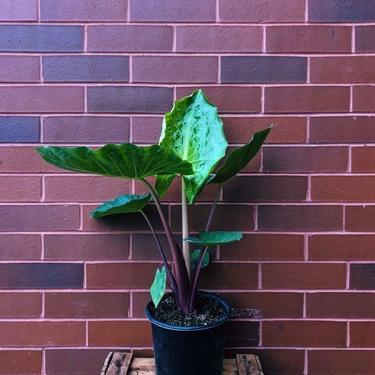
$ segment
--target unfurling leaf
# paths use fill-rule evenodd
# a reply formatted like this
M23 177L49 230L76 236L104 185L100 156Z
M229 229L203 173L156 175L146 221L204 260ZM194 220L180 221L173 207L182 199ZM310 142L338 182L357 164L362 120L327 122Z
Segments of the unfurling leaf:
M144 208L151 199L151 194L142 194L140 195L132 194L130 195L121 195L113 200L107 201L102 204L91 211L90 216L96 218L118 214L131 213L138 212Z
M237 231L213 231L209 232L200 232L197 237L189 237L184 240L197 245L210 246L225 244L241 240L242 238L242 233Z
M193 174L191 163L183 160L172 151L164 149L157 145L142 147L126 143L124 144L109 144L99 149L93 149L86 147L54 147L50 146L40 147L37 150L44 160L60 168L85 173L102 175L116 177L140 179L144 178L148 176L178 174Z
M175 152L181 159L191 163L193 170L193 174L183 176L185 187L186 195L189 202L193 203L199 193L202 189L217 163L224 157L227 146L227 142L223 130L223 124L218 115L216 106L208 102L205 96L201 90L197 90L190 96L185 97L175 102L173 109L165 115L163 122L163 128L159 144L164 149Z
M273 127L268 127L270 128L265 129L254 134L254 135L249 143L241 147L237 148L230 153L223 164L212 178L210 178L209 183L214 183L221 184L225 182L235 175L248 164L251 160L258 152Z
M195 250L191 252L191 260L192 268L194 269L197 265L197 264L201 250L202 249L195 249ZM203 260L201 266L202 269L207 267L209 265L210 259L210 255L208 251L206 251L203 257Z
M151 297L155 307L157 307L165 293L166 289L167 274L165 266L161 266L163 267L157 269L155 275L154 280L151 286L150 291Z

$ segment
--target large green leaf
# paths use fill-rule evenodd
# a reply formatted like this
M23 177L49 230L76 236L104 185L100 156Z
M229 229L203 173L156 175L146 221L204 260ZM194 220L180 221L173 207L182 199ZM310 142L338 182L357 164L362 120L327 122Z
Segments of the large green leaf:
M167 192L175 176L176 175L166 175L162 176L157 176L155 186L155 188L159 196L159 197L163 197Z
M196 249L191 252L191 260L192 268L194 269L197 265L198 260L200 255L201 249ZM203 260L201 266L202 269L207 267L209 265L210 259L210 255L208 251L206 251L203 257Z
M155 307L157 307L165 293L166 289L167 274L165 266L161 266L163 267L157 269L155 275L154 280L151 286L150 291L151 297Z
M124 144L109 144L99 149L93 149L86 147L39 147L37 150L44 160L58 167L69 170L85 173L127 178L141 179L148 176L177 174L192 174L193 170L189 162L182 160L172 151L156 145L145 147L141 147L131 144L126 143Z
M258 152L266 139L272 128L272 127L265 129L254 134L250 142L243 146L236 149L229 154L224 163L219 169L214 177L210 179L209 183L216 183L221 184L228 180L235 175L248 164L251 160Z
M242 232L232 231L213 231L209 232L201 232L195 237L189 237L183 240L198 245L211 246L230 243L232 242L241 240L242 236Z
M175 102L173 109L165 115L163 122L163 128L159 144L162 148L173 151L182 159L191 163L193 168L193 174L188 176L183 176L187 198L190 203L194 202L197 196L202 189L214 168L218 162L225 154L227 146L227 141L224 134L222 122L218 115L217 109L213 104L209 103L201 90L197 90L190 96L185 97Z
M144 208L151 199L151 194L144 194L138 195L134 194L132 195L121 195L113 200L107 201L102 204L94 209L90 214L91 217L98 218L117 214L132 213L138 212Z

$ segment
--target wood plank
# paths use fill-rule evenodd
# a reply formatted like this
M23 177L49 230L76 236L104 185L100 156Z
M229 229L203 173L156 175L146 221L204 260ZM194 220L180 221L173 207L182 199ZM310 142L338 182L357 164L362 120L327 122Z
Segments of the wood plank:
M261 367L260 362L257 356L250 354L237 354L236 357L238 369L238 374L241 375L264 375Z
M127 375L128 373L129 366L131 362L132 358L132 353L126 352L128 353L117 352L115 353L114 353L109 364L106 372L105 375Z
M108 367L113 355L113 352L109 352L107 356L103 365L100 375L106 375L106 374Z

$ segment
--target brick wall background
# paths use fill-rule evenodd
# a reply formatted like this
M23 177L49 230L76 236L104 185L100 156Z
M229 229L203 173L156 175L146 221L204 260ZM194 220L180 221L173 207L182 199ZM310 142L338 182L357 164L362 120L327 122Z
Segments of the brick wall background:
M150 347L150 333L143 312L153 271L158 262L156 251L140 216L129 220L92 221L87 214L96 203L139 188L123 181L65 173L43 163L33 149L40 144L102 144L108 142L152 143L158 139L162 114L170 109L172 101L201 86L221 111L230 143L236 145L246 142L254 131L274 122L275 128L261 154L242 175L225 187L215 226L246 231L244 241L216 252L216 262L204 273L202 285L206 289L221 291L236 306L262 309L263 320L232 321L227 347L233 352L247 349L260 355L267 375L374 374L375 370L375 132L375 2L371 0L123 0L1 0L0 5L0 253L0 374L96 375L109 348L136 348L143 351ZM191 230L201 230L211 192L209 188L191 214ZM175 230L179 230L178 188L172 191L165 206Z

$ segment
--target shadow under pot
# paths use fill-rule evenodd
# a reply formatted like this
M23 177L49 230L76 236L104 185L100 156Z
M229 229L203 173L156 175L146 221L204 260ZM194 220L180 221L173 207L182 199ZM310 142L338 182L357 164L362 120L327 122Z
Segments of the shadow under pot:
M211 293L199 292L199 298L209 300L219 306L221 310L221 315L215 320L205 325L203 320L202 325L182 326L161 321L155 318L155 308L152 302L148 304L145 310L145 314L151 323L152 327L156 372L157 375L222 375L226 323L229 318L231 313L231 309L228 303L220 297ZM170 294L165 297L171 296Z

